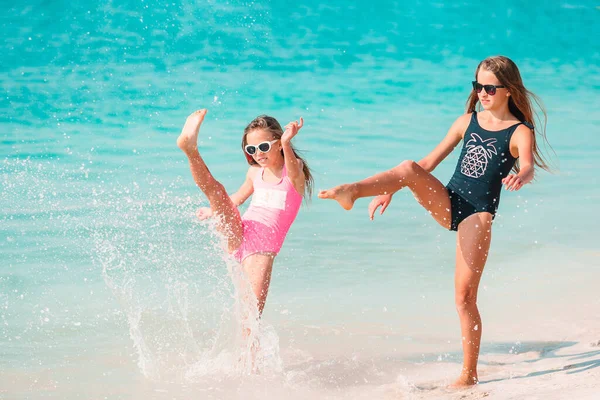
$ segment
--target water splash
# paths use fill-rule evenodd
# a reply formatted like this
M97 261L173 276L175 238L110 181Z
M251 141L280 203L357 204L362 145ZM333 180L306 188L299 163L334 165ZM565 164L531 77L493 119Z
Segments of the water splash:
M122 222L107 226L105 222L93 230L96 260L102 267L104 280L120 303L127 316L130 335L138 356L138 365L144 376L157 380L193 381L208 376L236 376L258 373L270 375L280 373L282 368L277 335L272 327L259 318L256 299L241 267L233 259L226 255L213 223L195 223L190 209L195 202L174 197L168 200L164 194L159 211L151 211L156 205L149 202L130 199L125 203L127 210L119 210ZM144 216L148 211L153 215L150 219Z
M63 280L71 284L80 279L88 283L101 277L119 305L104 300L102 318L126 320L141 374L153 380L177 382L197 380L207 376L240 376L253 373L276 374L282 371L277 334L267 323L258 318L257 302L239 265L224 252L221 240L212 223L199 223L193 214L200 201L199 196L180 195L189 184L175 178L165 182L153 175L123 178L113 170L97 166L88 170L66 167L56 160L41 160L29 158L7 158L1 163L0 179L3 189L0 194L0 202L4 205L3 230L7 239L0 243L8 264L30 272L26 277L46 284ZM17 318L16 310L7 314L3 318ZM23 245L32 250L26 252L18 251ZM97 307L102 303L90 303L89 307Z

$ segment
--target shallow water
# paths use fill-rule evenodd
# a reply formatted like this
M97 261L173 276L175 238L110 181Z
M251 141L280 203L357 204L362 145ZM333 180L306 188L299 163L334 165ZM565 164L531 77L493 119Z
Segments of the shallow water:
M239 143L244 126L259 113L272 114L283 123L303 115L306 123L296 140L314 171L317 190L370 175L407 159L419 159L434 147L463 109L477 62L488 55L506 54L518 63L527 86L544 100L548 114L547 132L558 166L554 175L541 172L536 183L517 193L504 192L480 297L486 331L484 352L499 343L538 338L546 320L568 321L570 313L559 298L584 299L598 277L598 223L600 134L597 98L600 91L600 12L592 1L527 6L513 0L490 6L469 1L455 4L383 2L355 5L324 5L311 1L294 6L280 2L104 2L42 2L3 8L0 77L4 93L0 101L0 205L3 211L0 228L0 393L13 398L99 398L186 397L192 394L216 398L237 397L366 397L374 391L381 397L415 394L412 381L402 378L439 362L460 362L460 343L453 301L454 234L440 230L408 193L399 193L384 216L369 222L364 199L350 212L316 198L301 211L277 260L264 320L273 349L266 359L276 360L264 377L200 371L223 371L209 363L225 359L235 330L235 285L212 228L194 220L194 209L206 203L192 183L185 159L174 144L185 117L198 107L210 109L201 133L200 148L214 174L233 192L242 181L246 167ZM434 172L445 183L455 167L457 151Z

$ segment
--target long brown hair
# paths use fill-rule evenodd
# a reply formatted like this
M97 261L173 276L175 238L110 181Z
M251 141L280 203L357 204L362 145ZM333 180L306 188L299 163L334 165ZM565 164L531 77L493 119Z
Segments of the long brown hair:
M275 118L265 115L260 115L253 120L244 130L244 134L242 138L242 149L244 150L247 144L247 134L257 129L262 129L271 133L274 139L281 139L284 132L280 124ZM314 180L307 162L298 153L293 144L290 144L295 157L303 162L303 171L305 182L304 197L310 198L312 195L314 184ZM257 165L257 162L249 155L244 151L244 154L249 165ZM281 151L282 156L284 155L282 149Z
M540 135L546 146L550 147L546 135L547 114L540 98L525 88L517 65L511 60L504 56L493 56L481 61L475 72L475 80L477 80L478 72L482 69L493 73L502 85L504 85L510 93L508 104L509 110L518 120L522 122L532 130L534 134L533 152L535 165L547 171L551 170L541 151L537 140ZM468 98L466 109L467 113L475 112L479 100L476 92L474 89ZM533 108L532 103L535 103L541 112L542 116ZM520 170L518 160L514 168L517 173Z

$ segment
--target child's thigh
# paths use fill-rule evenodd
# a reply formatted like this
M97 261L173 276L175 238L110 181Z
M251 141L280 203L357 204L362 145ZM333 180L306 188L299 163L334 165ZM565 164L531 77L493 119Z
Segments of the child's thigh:
M433 175L415 163L413 167L413 171L407 185L414 195L416 199L442 227L449 229L451 224L451 204L449 194L447 188Z

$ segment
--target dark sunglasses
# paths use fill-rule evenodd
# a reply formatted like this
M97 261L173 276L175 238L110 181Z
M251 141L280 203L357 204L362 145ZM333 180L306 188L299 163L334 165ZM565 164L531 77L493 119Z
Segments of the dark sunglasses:
M478 93L481 93L482 89L486 89L485 90L487 94L492 96L496 94L496 90L499 88L505 88L505 86L501 85L493 85L489 84L487 85L483 85L479 83L476 81L472 81L472 85L474 90Z
M262 142L257 145L246 145L244 149L245 149L246 153L250 155L253 155L257 152L257 148L261 153L266 153L270 151L273 144L279 140L280 139L274 139L276 140Z

